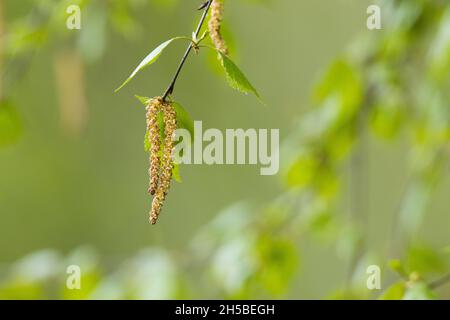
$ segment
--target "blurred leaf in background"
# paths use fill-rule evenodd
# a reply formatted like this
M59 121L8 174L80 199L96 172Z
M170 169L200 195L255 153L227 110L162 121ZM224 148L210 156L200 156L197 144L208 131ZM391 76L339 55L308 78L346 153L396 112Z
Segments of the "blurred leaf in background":
M285 138L283 150L283 187L257 206L244 201L230 205L193 234L191 240L175 246L148 244L149 238L137 253L113 261L92 249L80 248L66 255L53 251L39 251L1 268L0 298L81 298L130 299L222 298L268 298L329 297L337 299L433 299L450 297L448 275L449 270L448 232L441 238L429 237L437 228L447 230L445 217L437 214L435 198L445 192L443 187L449 176L450 138L450 98L448 88L450 81L450 2L434 0L387 0L378 2L383 8L383 30L375 32L364 30L347 51L333 58L314 87L309 107L301 113L298 99L293 102L293 111L298 118ZM64 30L53 28L56 18L53 5L42 1L31 14L7 24L10 32L6 37L5 56L19 68L33 52L49 43L59 50L74 41L79 54L75 69L97 63L109 54L107 41L109 28L127 37L139 28L133 13L145 7L146 1L94 3L85 0L79 3L95 11L86 17L94 31L92 35L71 36ZM15 105L5 100L0 106L0 145L16 142L22 128ZM116 167L108 167L112 156L109 152L95 169L106 183L108 203L113 189L129 181L114 179ZM121 239L111 246L120 246L123 239L116 232L124 215L109 215L108 206L95 198L95 210L108 212L108 222L101 221L102 229ZM377 264L383 271L383 290L373 292L364 287L366 266ZM79 264L84 271L80 292L66 290L66 269L68 264ZM184 3L180 1L154 1L149 3L172 9L160 11L168 15ZM99 119L116 111L123 122L120 111L107 108L94 111ZM120 149L113 157L135 164L126 152ZM380 152L386 144L395 149L396 167L389 153ZM203 191L202 200L209 197L210 185L203 189L200 177L196 186ZM230 24L229 31L238 40L243 35ZM112 133L110 129L107 139L98 141L93 150L104 146ZM214 109L214 117L220 117L229 113L228 109L222 113ZM438 205L448 211L445 195ZM170 237L187 225L184 219ZM245 81L244 91L255 91L249 83ZM275 8L279 3L255 0L250 2L269 3ZM127 208L127 216L142 208ZM233 177L233 188L243 181ZM183 209L192 199L186 197L182 203ZM63 70L71 65L63 62L59 67ZM120 143L122 131L117 134L115 142ZM134 193L125 195L137 203ZM405 179L397 182L399 170ZM311 8L319 3L310 1ZM85 213L82 207L76 214Z
M15 143L19 137L22 131L22 126L20 118L14 105L9 101L4 100L0 102L0 146L3 146Z

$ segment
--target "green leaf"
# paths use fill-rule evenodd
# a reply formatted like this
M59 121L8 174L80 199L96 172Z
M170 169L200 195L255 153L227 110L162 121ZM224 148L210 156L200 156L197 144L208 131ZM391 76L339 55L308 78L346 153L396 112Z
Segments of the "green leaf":
M145 106L147 106L149 104L150 100L150 98L142 96L136 95L134 96Z
M225 72L226 73L228 82L231 87L245 94L252 93L258 98L260 98L259 94L257 91L242 72L235 64L232 60L223 53L219 52L218 57Z
M163 43L146 56L130 75L119 88L118 88L114 91L117 92L121 89L130 81L134 78L137 73L146 67L154 63L160 56L166 47L170 44L175 40L181 39L184 37L175 37Z
M14 107L10 102L6 101L2 101L0 104L0 146L4 145L8 145L16 142L21 133L22 129L21 123L18 115Z
M413 245L409 250L407 259L408 263L409 270L412 271L418 272L422 274L427 273L442 273L448 270L449 266L447 265L445 256L439 250L435 250L429 247L422 245Z
M312 155L308 154L301 154L295 162L291 164L287 170L286 175L286 180L289 187L302 188L308 186L315 177L316 173L319 168L319 164L317 160Z
M172 177L176 182L181 183L182 181L182 179L180 173L180 165L176 163L174 163L174 167L172 171Z
M191 117L190 115L182 105L177 102L174 102L174 107L176 114L177 120L177 124L178 128L182 128L188 130L190 133L193 140L194 134L194 122Z
M147 106L149 102L151 99L148 97L137 95L135 95L135 98L139 100L139 101L142 105Z
M255 249L260 266L264 266L258 276L258 283L272 295L279 296L285 292L291 282L296 270L298 270L300 258L299 259L298 251L292 241L264 235L259 239Z
M436 294L430 289L426 283L422 282L417 282L410 285L410 286L407 290L403 299L406 300L433 300L437 298Z
M332 108L334 125L340 128L342 124L351 119L360 108L364 93L362 81L357 69L347 61L339 59L333 63L326 72L322 79L315 88L313 98L315 103L319 106Z
M397 135L400 131L403 121L404 114L403 110L404 110L403 106L401 105L401 101L391 101L395 99L393 96L384 98L384 100L372 107L371 116L371 126L375 134L379 137L384 139L391 140L397 137Z
M383 293L379 296L378 300L402 300L405 294L406 288L406 286L404 282L397 282L391 286Z
M394 259L394 260L389 261L389 265L390 269L394 271L404 278L408 278L408 273L400 260L398 260Z

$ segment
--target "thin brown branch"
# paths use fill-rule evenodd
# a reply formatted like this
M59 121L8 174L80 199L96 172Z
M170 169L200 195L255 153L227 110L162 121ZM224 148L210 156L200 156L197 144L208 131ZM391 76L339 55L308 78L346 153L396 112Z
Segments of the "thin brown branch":
M179 65L171 82L165 92L163 96L163 101L165 101L168 96L173 93L174 88L177 80L186 61L188 57L194 46L195 45L191 42L188 47L184 55L181 60ZM200 32L212 3L215 0L207 0L209 1L204 4L199 8L204 8L203 14L198 25L196 30L195 33L197 39L200 33Z

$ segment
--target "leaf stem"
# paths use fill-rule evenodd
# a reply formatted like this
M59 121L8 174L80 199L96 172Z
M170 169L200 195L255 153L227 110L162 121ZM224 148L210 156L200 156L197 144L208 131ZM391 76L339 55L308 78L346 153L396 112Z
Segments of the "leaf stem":
M163 96L163 101L165 101L168 96L173 93L174 88L177 80L186 61L189 55L193 48L193 43L191 42L182 58L173 78L171 82L165 92ZM195 32L195 36L198 37L211 5L214 0L208 0L207 4L204 9L204 11L199 23Z

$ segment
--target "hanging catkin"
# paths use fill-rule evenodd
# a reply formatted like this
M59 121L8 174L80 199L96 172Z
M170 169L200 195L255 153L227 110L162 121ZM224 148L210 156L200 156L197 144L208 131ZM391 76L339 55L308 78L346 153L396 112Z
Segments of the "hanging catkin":
M213 0L211 7L211 14L210 19L208 24L210 36L217 50L221 52L226 55L228 55L228 48L225 41L222 36L221 31L223 16L224 7L223 0Z
M158 123L158 113L160 112L163 105L162 97L158 97L151 99L147 107L147 115L146 113L147 123L148 138L151 146L149 163L150 161L149 174L150 179L148 192L152 195L154 195L158 186L160 166L160 152L161 148L160 133L160 129Z
M172 102L163 102L162 105L163 118L165 127L164 130L165 135L160 170L159 182L152 204L152 208L150 214L150 223L155 225L161 212L162 207L170 187L170 183L172 179L172 173L174 165L172 155L174 147L174 137L177 126L176 113Z

